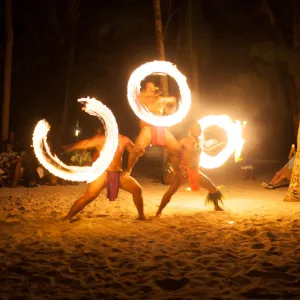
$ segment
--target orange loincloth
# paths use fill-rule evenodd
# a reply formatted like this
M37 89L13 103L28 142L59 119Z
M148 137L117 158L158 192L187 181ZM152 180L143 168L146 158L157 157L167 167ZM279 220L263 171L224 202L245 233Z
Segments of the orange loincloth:
M198 170L199 169L192 169L182 164L180 164L180 168L185 170L186 174L186 177L192 191L198 191L200 188L200 174Z
M159 127L151 126L152 146L165 146L166 144L166 131L164 127Z

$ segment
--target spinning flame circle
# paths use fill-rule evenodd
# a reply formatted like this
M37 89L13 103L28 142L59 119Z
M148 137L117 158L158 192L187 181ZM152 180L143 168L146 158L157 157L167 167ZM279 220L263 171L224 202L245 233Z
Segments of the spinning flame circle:
M201 127L202 140L204 140L204 132L208 127L213 126L218 126L222 128L226 131L228 139L227 143L224 149L220 153L215 156L211 156L202 151L200 157L199 167L210 169L217 168L224 164L235 151L235 160L237 161L240 155L244 145L245 141L242 136L242 125L240 121L233 122L229 116L223 115L210 115L204 117L197 122ZM246 123L244 121L244 126Z
M188 112L191 104L191 93L187 83L186 78L172 63L164 61L152 61L154 62L149 62L143 65L138 68L132 73L128 82L127 93L129 103L134 112L139 118L145 122L154 126L164 127L168 127L174 125L178 123L183 119L184 119ZM154 73L158 73L163 75L167 74L175 79L179 87L181 98L178 109L174 114L166 116L156 116L151 113L146 107L140 104L137 100L137 96L140 92L141 87L140 84L143 79Z
M118 145L118 127L114 116L110 109L94 98L87 98L82 98L77 101L85 105L85 110L88 114L97 116L99 119L102 118L104 122L106 130L106 140L99 157L90 167L69 166L60 161L56 155L52 155L47 142L47 134L50 128L50 126L46 120L40 120L35 127L33 135L33 145L35 154L41 164L50 172L56 176L71 181L86 181L90 183L102 174L107 169L113 158Z

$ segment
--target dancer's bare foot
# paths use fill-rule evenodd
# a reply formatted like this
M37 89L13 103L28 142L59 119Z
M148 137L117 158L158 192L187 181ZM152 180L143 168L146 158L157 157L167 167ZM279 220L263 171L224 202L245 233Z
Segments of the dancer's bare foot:
M138 216L137 220L146 221L147 219L148 218L144 215L140 216Z
M158 219L161 215L161 211L157 211L156 216Z
M217 211L224 211L219 205L219 203L222 203L223 205L223 200L222 202L223 197L222 193L218 190L217 191L213 193L209 193L206 200L206 204L208 204L210 203L214 205L214 210Z
M222 209L219 205L215 205L214 208L215 211L224 211L224 209Z

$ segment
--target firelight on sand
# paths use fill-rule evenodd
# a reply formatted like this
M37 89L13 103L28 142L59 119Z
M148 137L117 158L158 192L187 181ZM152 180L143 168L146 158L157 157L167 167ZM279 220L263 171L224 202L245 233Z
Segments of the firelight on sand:
M188 86L186 78L172 63L164 61L152 61L144 64L136 69L131 75L128 82L127 91L128 100L130 105L134 112L139 118L145 122L154 126L164 127L168 127L176 124L183 120L186 116L189 110L191 103L191 92ZM158 72L159 75L164 74L173 77L176 81L179 87L181 97L181 101L179 103L177 111L174 114L166 116L157 116L152 114L145 106L140 104L137 100L137 96L140 92L141 87L140 82L146 77L152 74L157 74Z
M80 98L78 101L84 105L85 109L84 109L88 114L96 116L104 121L106 132L106 141L98 159L89 167L69 166L60 161L56 154L52 155L48 144L47 143L47 134L50 128L50 126L46 120L40 120L35 127L33 135L33 145L35 154L39 161L48 171L57 176L66 180L75 181L84 181L91 182L101 175L107 168L113 159L118 143L118 126L114 116L110 109L94 98Z
M234 152L235 154L235 161L237 161L241 154L245 141L242 136L242 130L244 125L245 127L246 122L241 123L240 121L233 121L229 116L225 115L208 115L197 121L201 127L202 131L202 139L204 139L204 132L208 127L213 126L218 126L222 128L226 131L228 139L227 143L224 149L220 153L215 156L211 156L202 151L200 157L199 167L210 169L217 168L224 164Z

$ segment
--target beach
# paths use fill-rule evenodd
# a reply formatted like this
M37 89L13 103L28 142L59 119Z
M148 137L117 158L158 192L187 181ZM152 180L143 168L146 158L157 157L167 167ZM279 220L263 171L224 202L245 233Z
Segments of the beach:
M181 188L159 218L154 217L162 196L168 187L152 182L148 176L137 175L137 179L142 184L147 221L136 221L137 214L130 195L124 191L120 191L118 201L108 202L105 191L80 214L78 220L71 223L62 221L72 204L87 189L85 184L66 186L42 186L32 189L21 187L14 189L5 188L0 190L0 276L1 282L0 299L273 299L300 299L300 203L287 203L283 201L287 188L269 191L261 188L259 180L243 181L232 171L221 170L210 174L222 188L224 195L224 212L214 212L212 207L206 207L203 202L207 193L203 190L197 193L188 191L186 185Z

